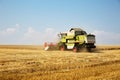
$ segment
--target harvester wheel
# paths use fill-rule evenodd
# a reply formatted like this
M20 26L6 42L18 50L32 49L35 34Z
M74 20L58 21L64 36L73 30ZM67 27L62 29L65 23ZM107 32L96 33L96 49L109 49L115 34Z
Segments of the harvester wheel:
M91 48L87 48L88 53L89 52L92 52L92 49Z
M63 44L58 48L62 51L64 51L66 48L67 47Z
M61 45L60 50L63 51L65 50L63 45L62 47Z
M77 52L78 50L77 46L76 45L73 49L74 52Z

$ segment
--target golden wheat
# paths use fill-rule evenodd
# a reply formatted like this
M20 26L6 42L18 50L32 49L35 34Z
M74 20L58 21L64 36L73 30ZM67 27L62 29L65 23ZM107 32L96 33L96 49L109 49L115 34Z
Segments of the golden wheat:
M117 47L111 46L113 47L101 47L105 50L101 50L101 48L99 48L94 52L88 53L90 52L81 52L75 53L71 51L44 51L41 46L18 46L13 45L12 48L9 44L9 46L5 45L7 46L0 46L0 80L104 80L102 79L109 80L119 80L120 78L120 50L118 49L119 47L115 50L115 49L112 48L116 48ZM113 50L108 50L111 49Z

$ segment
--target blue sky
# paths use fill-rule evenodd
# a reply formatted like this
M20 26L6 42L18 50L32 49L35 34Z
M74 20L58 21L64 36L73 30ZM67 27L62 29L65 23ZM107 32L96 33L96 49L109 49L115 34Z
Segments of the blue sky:
M120 0L0 0L0 44L41 44L45 41L52 41L56 40L57 33L67 31L72 27L78 27L82 28L88 32L89 33L94 33L96 36L97 44L116 44L120 45Z

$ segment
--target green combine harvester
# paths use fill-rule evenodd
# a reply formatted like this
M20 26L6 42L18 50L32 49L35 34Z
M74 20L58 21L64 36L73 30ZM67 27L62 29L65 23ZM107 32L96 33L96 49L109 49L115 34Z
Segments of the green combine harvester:
M71 49L75 52L76 52L82 49L83 48L85 48L89 51L91 51L92 48L96 48L95 43L95 35L91 34L88 34L83 30L79 28L72 28L68 31L70 32L65 33L65 32L58 34L58 35L60 39L58 43L57 42L57 46L55 43L55 45L51 43L49 44L45 43L44 46L45 46L45 50L47 50L52 47L55 46L56 46L62 51Z

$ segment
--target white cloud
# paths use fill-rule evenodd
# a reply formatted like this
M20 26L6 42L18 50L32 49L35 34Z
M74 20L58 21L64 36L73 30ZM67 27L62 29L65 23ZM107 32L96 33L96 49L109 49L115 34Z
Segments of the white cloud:
M29 44L41 44L45 42L55 42L56 40L57 35L56 31L52 28L46 28L45 30L39 31L36 30L31 27L30 26L26 32L25 32L23 37L23 41L27 42Z
M0 35L4 35L2 36L6 35L10 35L15 33L18 29L17 25L16 27L9 27L5 29L0 31Z
M103 31L96 30L92 33L96 35L96 42L99 44L113 44L120 45L120 33L116 33Z
M56 42L58 41L57 30L56 30L53 28L47 28L44 30L36 30L35 28L31 27L29 27L25 30L23 30L21 26L18 24L17 24L13 27L9 27L3 30L0 30L0 44L39 44L37 45L42 44L45 42ZM99 44L116 44L120 45L120 33L110 32L96 30L92 33L96 35L96 43Z
M31 40L39 38L38 36L42 33L38 32L31 27L27 28L29 29L24 33L24 35L23 39L28 40L33 39Z
M16 26L15 24L16 28L20 28L20 24L16 24Z
M52 28L47 28L44 30L39 30L39 31L35 29L32 27L28 27L27 30L22 31L22 28L19 27L22 27L18 24L17 24L13 27L9 27L3 30L0 30L0 44L43 44L45 42L55 42L57 39L57 31Z
M55 31L54 30L53 28L46 28L45 32L47 33L51 33Z
M20 25L18 24L14 25L13 27L9 27L2 30L0 30L0 44L13 44L17 42L18 38L19 37L17 33L19 32L19 29ZM19 26L19 27L18 28L18 26Z
M4 30L2 30L0 31L0 35L7 35L15 33L16 29L14 28L8 28Z
M16 31L16 29L14 28L8 28L4 31L7 33L15 33Z

